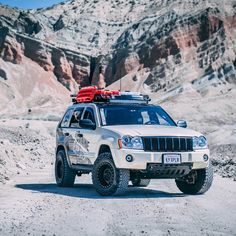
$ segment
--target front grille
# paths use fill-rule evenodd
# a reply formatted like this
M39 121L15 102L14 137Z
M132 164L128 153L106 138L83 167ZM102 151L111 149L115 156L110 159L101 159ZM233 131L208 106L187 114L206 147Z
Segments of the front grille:
M191 137L142 137L144 148L145 151L165 152L176 152L193 151L193 142Z

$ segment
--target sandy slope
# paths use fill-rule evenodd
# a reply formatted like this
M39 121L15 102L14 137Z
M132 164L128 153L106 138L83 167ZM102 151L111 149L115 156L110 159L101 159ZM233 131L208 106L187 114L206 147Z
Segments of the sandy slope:
M70 93L62 84L58 82L56 78L52 72L46 72L33 61L23 56L23 61L21 65L16 65L12 63L3 61L0 57L0 68L4 68L6 75L6 80L0 76L0 116L8 118L11 116L18 117L28 117L28 108L32 111L30 115L34 119L38 118L45 119L56 116L63 112L70 99L69 95Z
M58 122L46 121L37 121L6 119L8 120L2 119L0 123L0 184L17 177L22 174L27 176L36 169L40 170L53 164L54 160L55 136L55 129Z

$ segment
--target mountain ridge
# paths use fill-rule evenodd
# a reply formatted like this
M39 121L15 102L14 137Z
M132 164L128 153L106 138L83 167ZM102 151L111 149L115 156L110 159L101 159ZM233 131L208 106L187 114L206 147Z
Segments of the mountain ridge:
M98 84L99 74L102 70L105 79L106 85L111 85L125 76L131 85L126 84L123 79L123 87L138 87L140 92L165 94L166 92L174 90L183 92L187 85L203 94L211 84L228 83L234 85L235 78L236 50L236 1L203 1L190 0L186 1L172 0L153 1L149 0L141 1L105 0L83 1L73 0L63 2L45 9L31 10L24 10L14 9L0 5L0 29L1 33L0 56L5 60L20 65L20 58L24 56L39 64L45 71L52 71L59 82L72 91L77 91L79 86L86 86L90 84ZM147 77L143 78L144 70L149 73ZM4 31L9 30L4 39Z

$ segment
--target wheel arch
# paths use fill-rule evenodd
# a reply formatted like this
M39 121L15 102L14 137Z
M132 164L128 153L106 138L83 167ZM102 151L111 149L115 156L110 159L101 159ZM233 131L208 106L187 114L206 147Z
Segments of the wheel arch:
M56 154L60 151L62 150L66 152L65 147L62 145L58 145L56 150Z
M101 144L97 153L97 158L98 158L100 154L105 153L110 153L111 157L111 158L113 161L116 167L117 167L117 159L114 152L114 149L111 148L110 145L106 144L102 144L102 146Z
M108 152L112 154L111 150L109 146L110 145L104 144L102 144L99 149L98 154L98 156L103 153Z
M57 156L57 153L62 150L65 152L65 155L68 163L71 168L71 163L67 153L67 150L64 145L60 144L59 144L56 149L56 155L54 156Z

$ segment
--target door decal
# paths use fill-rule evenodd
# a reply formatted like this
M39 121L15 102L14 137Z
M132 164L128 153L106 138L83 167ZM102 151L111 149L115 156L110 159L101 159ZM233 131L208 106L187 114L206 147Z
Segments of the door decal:
M73 152L75 156L76 154L76 162L79 164L91 164L90 158L92 158L94 157L94 153L89 152L89 141L85 138L84 138L82 134L78 133L75 133L75 136L73 144Z

